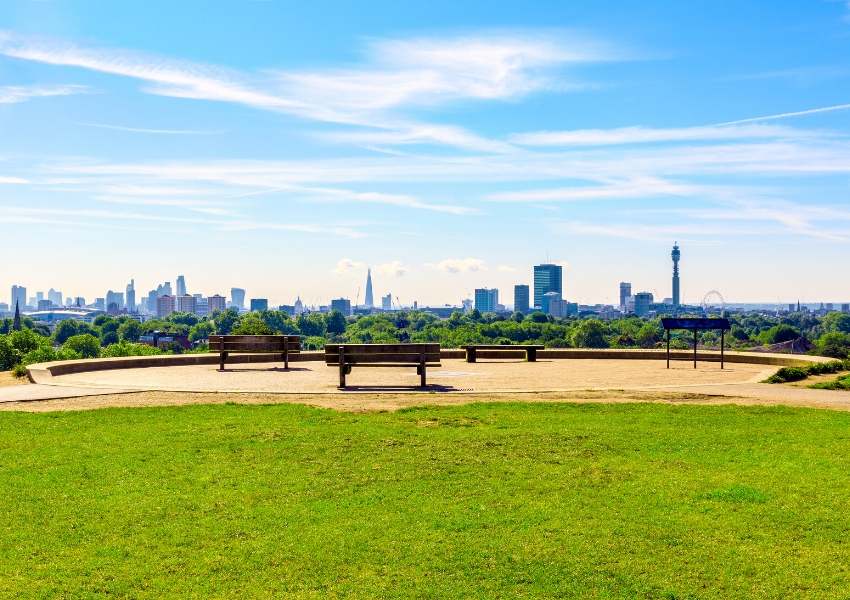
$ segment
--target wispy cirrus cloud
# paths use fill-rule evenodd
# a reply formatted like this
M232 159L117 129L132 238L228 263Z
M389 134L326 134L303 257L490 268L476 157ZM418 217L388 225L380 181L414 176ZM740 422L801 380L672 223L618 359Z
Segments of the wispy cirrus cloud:
M135 127L98 123L81 122L80 125L96 128L135 133L162 135L219 135L225 132L219 130L201 130L179 129L164 129Z
M61 96L66 96L89 93L90 89L86 86L80 85L24 85L16 86L11 85L7 86L0 86L0 104L13 104L25 102L31 99Z
M699 186L674 182L655 177L637 177L621 182L606 183L602 185L549 188L496 193L487 196L487 200L494 202L514 202L527 203L583 201L590 200L616 198L635 198L655 196L689 196L704 188Z
M366 264L346 257L339 260L333 269L332 272L338 275L342 275L357 270L361 270L366 268Z
M396 260L377 265L374 270L378 274L387 277L399 278L404 276L409 272L410 268L400 261Z
M745 118L718 124L720 126L724 126L737 125L756 122L791 118L831 112L849 110L850 108L850 103L841 104L789 112L768 115L762 116Z

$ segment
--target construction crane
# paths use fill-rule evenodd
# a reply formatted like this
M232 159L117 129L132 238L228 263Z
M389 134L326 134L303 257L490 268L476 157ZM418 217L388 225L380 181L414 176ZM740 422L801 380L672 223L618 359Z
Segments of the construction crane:
M401 310L402 308L402 307L398 298L398 296L395 296L395 304L398 310Z
M360 287L358 286L356 293L356 297L354 305L356 308L359 304L359 301Z

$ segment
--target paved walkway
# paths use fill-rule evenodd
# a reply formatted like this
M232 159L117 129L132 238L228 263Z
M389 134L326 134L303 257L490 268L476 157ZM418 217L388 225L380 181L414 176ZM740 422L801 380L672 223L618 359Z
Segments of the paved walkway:
M234 365L221 373L212 365L179 366L108 370L49 377L41 384L0 387L0 401L8 410L14 403L104 396L84 403L92 406L129 405L140 400L117 400L122 393L145 392L159 403L175 403L173 391L194 395L198 403L206 397L242 395L237 401L248 401L248 394L270 401L295 401L314 403L310 398L327 398L329 405L380 406L384 396L418 396L402 403L434 403L438 396L449 403L488 399L551 399L552 394L567 400L587 396L596 401L648 400L717 398L744 404L780 404L850 410L850 393L770 385L758 383L775 371L776 367L736 363L721 371L717 363L699 363L697 370L688 362L674 362L669 371L662 360L544 360L534 363L515 360L483 361L473 364L454 359L444 359L442 368L429 369L428 377L430 386L426 393L415 387L419 381L414 369L383 369L355 368L347 378L351 387L346 391L337 390L338 371L319 362L296 362L289 371L270 363ZM66 408L74 402L70 400L56 405Z

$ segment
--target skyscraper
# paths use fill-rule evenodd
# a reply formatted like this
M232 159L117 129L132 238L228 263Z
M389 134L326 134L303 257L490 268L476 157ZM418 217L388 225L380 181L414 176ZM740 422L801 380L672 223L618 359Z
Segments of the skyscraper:
M619 285L619 304L621 311L625 312L628 302L629 297L632 295L631 290L631 283L627 282L621 282Z
M245 294L245 290L240 288L231 288L231 302L234 307L240 310L244 309Z
M187 290L184 275L178 275L176 282L176 294L178 297L187 295Z
M392 297L391 293L387 293L387 295L381 298L382 302L382 310L388 311L392 310Z
M530 304L529 305L530 295L530 290L528 285L521 284L514 286L514 311L519 312L524 314L529 312Z
M268 299L264 298L252 298L250 301L250 312L260 311L264 311L268 310Z
M372 281L371 274L371 268L367 269L367 274L364 303L367 308L373 308L374 304L373 295Z
M679 270L680 250L677 242L675 242L673 248L671 255L673 262L672 293L672 298L673 306L677 308L680 306L680 287Z
M562 274L562 266L551 264L534 265L534 308L545 309L543 296L547 293L554 291L563 295Z
M126 305L128 312L136 312L136 299L135 294L134 279L131 279L126 288Z
M27 304L27 300L26 295L27 295L27 291L26 287L17 285L12 285L11 290L11 298L10 307L19 306L21 310L24 310Z
M61 307L63 303L63 296L61 291L50 288L47 294L47 298L52 305L57 307Z
M480 313L491 312L495 312L498 301L498 289L478 288L480 289L475 289L475 307Z

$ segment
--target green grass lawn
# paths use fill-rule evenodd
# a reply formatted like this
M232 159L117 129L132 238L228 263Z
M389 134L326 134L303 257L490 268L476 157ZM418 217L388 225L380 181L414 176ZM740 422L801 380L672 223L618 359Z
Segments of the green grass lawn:
M223 405L38 414L0 413L0 594L10 597L335 597L424 597L769 598L850 596L850 413L768 408L640 405L487 404L369 414L340 413L294 405L260 406Z

